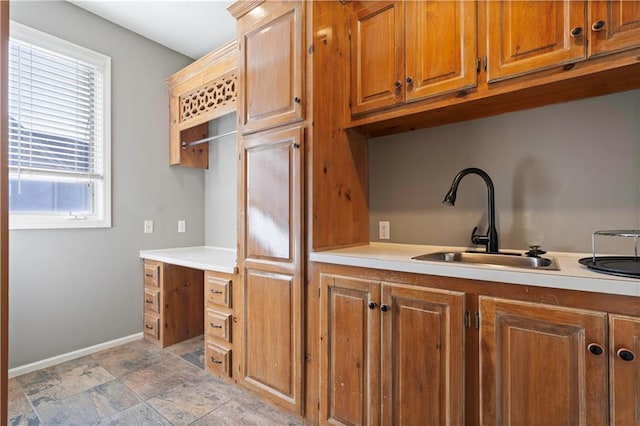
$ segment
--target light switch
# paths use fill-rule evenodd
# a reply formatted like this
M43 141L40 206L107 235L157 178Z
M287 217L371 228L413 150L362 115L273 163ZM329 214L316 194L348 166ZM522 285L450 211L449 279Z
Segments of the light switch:
M186 221L184 220L179 220L178 223L178 231L179 233L183 233L186 232Z
M144 223L144 233L153 233L153 220L145 220Z
M379 239L390 239L390 222L388 221L379 221Z

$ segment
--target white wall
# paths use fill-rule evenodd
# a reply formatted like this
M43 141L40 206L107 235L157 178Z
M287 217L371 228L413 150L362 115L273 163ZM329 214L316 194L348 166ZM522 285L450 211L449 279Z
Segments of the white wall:
M204 171L168 166L168 103L165 79L192 60L89 13L67 2L11 2L11 19L110 56L112 60L112 194L113 227L109 229L14 231L10 232L9 359L11 368L137 333L142 332L142 263L138 256L139 249L202 245L204 241ZM143 219L154 219L154 234L143 234ZM187 233L177 234L178 219L188 220Z
M591 252L591 232L602 229L640 229L640 90L556 105L370 140L370 238L377 241L379 220L391 221L391 242L468 246L474 225L486 232L487 189L480 177L469 175L460 182L456 207L448 207L441 203L455 175L465 167L480 167L493 178L496 192L496 206L501 248L525 249L529 242L539 241L549 250ZM629 242L611 241L602 246L612 251L630 250Z
M205 245L210 246L237 249L237 170L238 160L235 135L231 135L209 143L209 169L205 171ZM209 136L224 134L236 129L236 113L231 113L211 121L209 125Z

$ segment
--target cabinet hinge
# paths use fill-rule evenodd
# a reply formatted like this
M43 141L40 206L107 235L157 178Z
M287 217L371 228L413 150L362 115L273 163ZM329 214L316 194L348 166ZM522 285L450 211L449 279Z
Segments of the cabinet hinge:
M475 314L475 329L478 330L480 329L480 316L478 311L476 311Z
M470 311L466 311L464 314L464 324L466 328L470 328L471 326L471 316Z

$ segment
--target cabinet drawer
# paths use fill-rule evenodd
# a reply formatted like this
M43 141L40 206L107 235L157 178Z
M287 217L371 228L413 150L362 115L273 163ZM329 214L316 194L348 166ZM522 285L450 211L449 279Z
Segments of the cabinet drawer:
M160 279L160 264L155 262L144 261L144 283L146 286L159 287Z
M150 314L144 314L144 332L145 336L158 340L160 337L160 319L158 315Z
M231 308L231 288L232 284L231 280L221 278L208 274L206 276L206 299L208 303L227 307Z
M160 313L160 290L152 288L144 288L144 302L145 312L151 311L153 312Z
M209 336L221 338L229 342L231 341L231 314L224 313L209 309L207 309L206 323L205 325L206 331Z
M225 348L214 344L208 343L205 351L207 371L215 375L226 377L231 377L231 349Z

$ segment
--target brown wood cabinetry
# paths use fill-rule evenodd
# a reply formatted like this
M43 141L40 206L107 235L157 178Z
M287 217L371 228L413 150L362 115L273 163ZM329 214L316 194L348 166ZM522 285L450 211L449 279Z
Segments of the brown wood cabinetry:
M238 29L240 80L240 91L242 99L239 108L239 124L243 134L274 127L304 119L303 102L304 51L302 30L304 25L303 2L287 2L273 1L265 4L244 14L238 21Z
M237 276L213 271L204 271L204 325L205 365L206 371L223 379L237 381L239 371L241 347L240 343L242 332L241 325L235 305L240 298L240 291L233 283Z
M480 403L482 424L528 425L545 424L606 424L608 420L607 345L607 314L602 312L572 309L555 306L492 298L481 297L479 301L481 322L480 339Z
M320 275L321 293L321 355L320 374L321 378L320 419L322 423L351 425L370 424L426 424L455 425L464 423L464 317L465 301L463 293L333 275Z
M244 301L243 380L247 386L274 399L281 404L299 413L302 408L302 336L302 217L303 181L302 170L304 146L302 128L296 128L257 133L243 138L241 153L241 212L244 219L240 226Z
M476 3L472 1L453 1L364 1L355 3L350 25L351 43L351 113L358 114L410 101L473 87L476 83Z
M585 19L586 15L586 1L550 0L545 1L493 1L487 3L488 46L487 63L487 78L489 82L586 59Z
M144 292L143 296L144 308L143 326L145 338L163 347L171 345L203 334L203 293L202 289L203 271L151 260L144 260L143 268L144 278Z
M344 97L351 109L347 117L347 127L359 127L372 137L478 118L560 102L640 88L637 76L640 71L640 2L636 0L586 1L559 0L517 1L500 0L484 2L464 1L376 2L353 1L351 17L350 95Z
M326 424L497 424L506 425L591 424L632 425L640 422L640 391L637 385L640 375L640 305L638 298L444 277L326 264L312 263L314 282L320 287L319 330L318 342L314 347L319 353L319 423Z
M590 32L589 55L594 56L616 52L640 46L640 5L639 1L619 0L598 0L589 2L589 17L586 30Z
M237 43L233 41L219 49L204 56L168 78L170 123L169 132L169 164L174 165L181 165L189 167L202 168L208 168L208 147L207 143L184 147L183 142L189 143L208 137L208 121L232 112L236 110L237 90Z
M610 424L618 426L640 424L640 358L640 317L634 317L619 315L609 315L609 360Z

